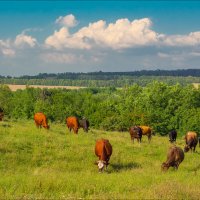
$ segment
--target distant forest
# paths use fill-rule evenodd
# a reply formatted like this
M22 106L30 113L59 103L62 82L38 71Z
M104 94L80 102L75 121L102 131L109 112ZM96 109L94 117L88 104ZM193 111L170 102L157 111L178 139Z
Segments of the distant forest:
M100 71L98 72L78 73L74 73L70 72L53 74L43 73L34 76L30 76L26 75L18 77L4 76L0 76L0 84L13 84L34 85L66 85L73 86L96 87L119 87L130 86L136 84L141 86L145 86L150 83L154 80L164 82L170 85L174 85L174 84L178 83L182 85L185 85L193 83L200 83L200 69L183 69L179 70L145 70L129 72L104 72Z

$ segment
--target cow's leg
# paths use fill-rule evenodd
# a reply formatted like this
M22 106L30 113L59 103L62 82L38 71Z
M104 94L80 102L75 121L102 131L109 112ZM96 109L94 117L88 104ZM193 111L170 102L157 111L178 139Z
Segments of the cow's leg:
M151 138L151 134L149 134L148 137L148 141L150 144Z
M176 163L174 166L174 169L177 170L178 170L179 164L180 163Z

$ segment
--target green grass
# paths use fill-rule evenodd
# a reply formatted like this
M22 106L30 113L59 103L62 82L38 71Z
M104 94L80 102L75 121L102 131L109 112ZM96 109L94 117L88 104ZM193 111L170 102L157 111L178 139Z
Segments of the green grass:
M81 198L88 199L150 199L154 198L159 199L200 199L200 150L197 146L197 153L189 153L185 154L185 159L177 171L169 169L167 173L162 173L160 167L162 162L166 161L166 153L170 145L167 137L162 137L156 136L152 138L152 142L148 144L147 138L143 137L143 142L140 146L136 141L133 145L128 132L109 132L93 130L87 134L80 130L78 136L69 132L64 124L51 124L51 128L49 131L42 129L37 129L32 121L20 121L16 122L0 122L0 197L6 199L34 199L38 198L43 199L77 199ZM94 153L95 140L99 138L104 138L109 139L113 147L113 154L111 157L107 172L99 173L97 167L94 163L97 159ZM183 148L184 142L180 137L176 143Z

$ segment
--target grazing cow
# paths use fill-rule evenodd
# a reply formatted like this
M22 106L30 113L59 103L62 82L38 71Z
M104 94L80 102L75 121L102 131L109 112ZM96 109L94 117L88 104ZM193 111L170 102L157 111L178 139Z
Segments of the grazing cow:
M188 152L190 150L194 152L195 152L195 149L198 142L197 133L192 131L189 131L185 136L185 138L186 144L184 148L184 152Z
M176 129L175 131L174 129L170 131L169 134L169 140L171 143L176 142L177 134Z
M129 134L130 132L131 139L133 142L134 144L134 139L136 138L139 143L141 143L142 133L142 129L138 126L133 126L129 128Z
M89 121L87 119L83 118L82 120L79 120L79 126L81 129L82 127L84 131L87 132L88 132L89 128Z
M142 135L146 135L148 138L149 143L151 141L152 133L154 135L153 131L152 130L149 126L139 126L142 130Z
M66 118L66 122L67 126L71 133L71 129L73 129L74 133L77 134L78 134L79 124L78 118L73 116L68 117Z
M99 169L99 173L100 171L101 173L106 165L106 169L109 164L109 160L111 155L112 155L112 147L109 141L109 140L104 139L100 139L96 141L95 149L95 153L98 158L99 156L99 160L94 164L97 164Z
M4 116L4 112L2 108L0 108L0 121L2 121Z
M167 161L163 163L162 163L161 167L162 171L167 171L169 167L173 167L177 170L180 164L184 159L184 154L183 150L179 147L175 146L173 146L169 148L167 156Z
M37 112L39 113L35 113L34 118L35 123L38 128L45 127L43 128L49 129L50 128L48 124L46 115L41 112Z

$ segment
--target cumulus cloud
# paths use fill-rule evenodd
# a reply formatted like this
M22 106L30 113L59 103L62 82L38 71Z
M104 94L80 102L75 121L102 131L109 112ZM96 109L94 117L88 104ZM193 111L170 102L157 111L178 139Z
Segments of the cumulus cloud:
M152 23L150 19L144 18L145 19L133 20L132 22L127 19L118 19L115 23L111 23L107 25L105 21L101 20L97 21L98 22L91 23L86 27L82 28L73 34L70 34L67 27L62 27L59 31L55 31L54 34L48 37L45 42L46 45L57 48L57 49L68 48L89 49L96 45L102 47L110 48L115 49L121 49L140 46L150 45L155 43L159 40L159 35L155 31L151 30Z
M36 45L37 41L36 39L28 35L26 35L22 32L21 34L17 35L15 41L14 40L14 45L17 47L23 47L27 46L32 48Z
M7 41L0 40L0 50L1 54L8 57L12 57L15 56L15 51L16 50L12 49L11 45L11 41L9 40L5 40Z
M17 49L21 49L29 47L32 48L37 44L37 40L34 38L30 36L25 34L25 32L24 30L21 34L17 35L15 39L13 40L9 39L5 40L0 40L0 52L3 56L8 57L12 57L16 56Z
M67 15L63 17L64 16L60 16L60 17L56 19L55 23L59 24L63 26L69 27L73 27L77 25L78 24L77 20L76 20L74 15L70 14L71 15Z
M48 47L52 47L58 49L70 48L75 49L90 49L96 47L106 48L110 48L114 50L121 50L128 48L132 48L148 46L165 46L174 47L191 46L195 46L200 45L200 32L192 32L187 35L167 35L162 33L158 33L152 30L152 21L148 18L137 19L130 22L127 18L117 20L113 23L108 24L103 19L93 23L89 23L89 25L81 28L76 32L72 34L70 34L69 28L74 26L76 23L76 18L72 15L68 15L64 17L59 17L55 22L64 26L56 31L53 34L46 38L45 43Z
M192 32L187 35L179 35L163 36L163 44L167 45L168 46L195 46L200 44L200 32Z
M91 47L91 45L86 42L84 38L84 37L76 35L77 34L72 35L71 36L68 30L68 29L69 28L63 27L58 31L55 31L53 35L48 37L45 41L45 44L50 47L53 47L57 49L69 48L80 49L90 49Z

